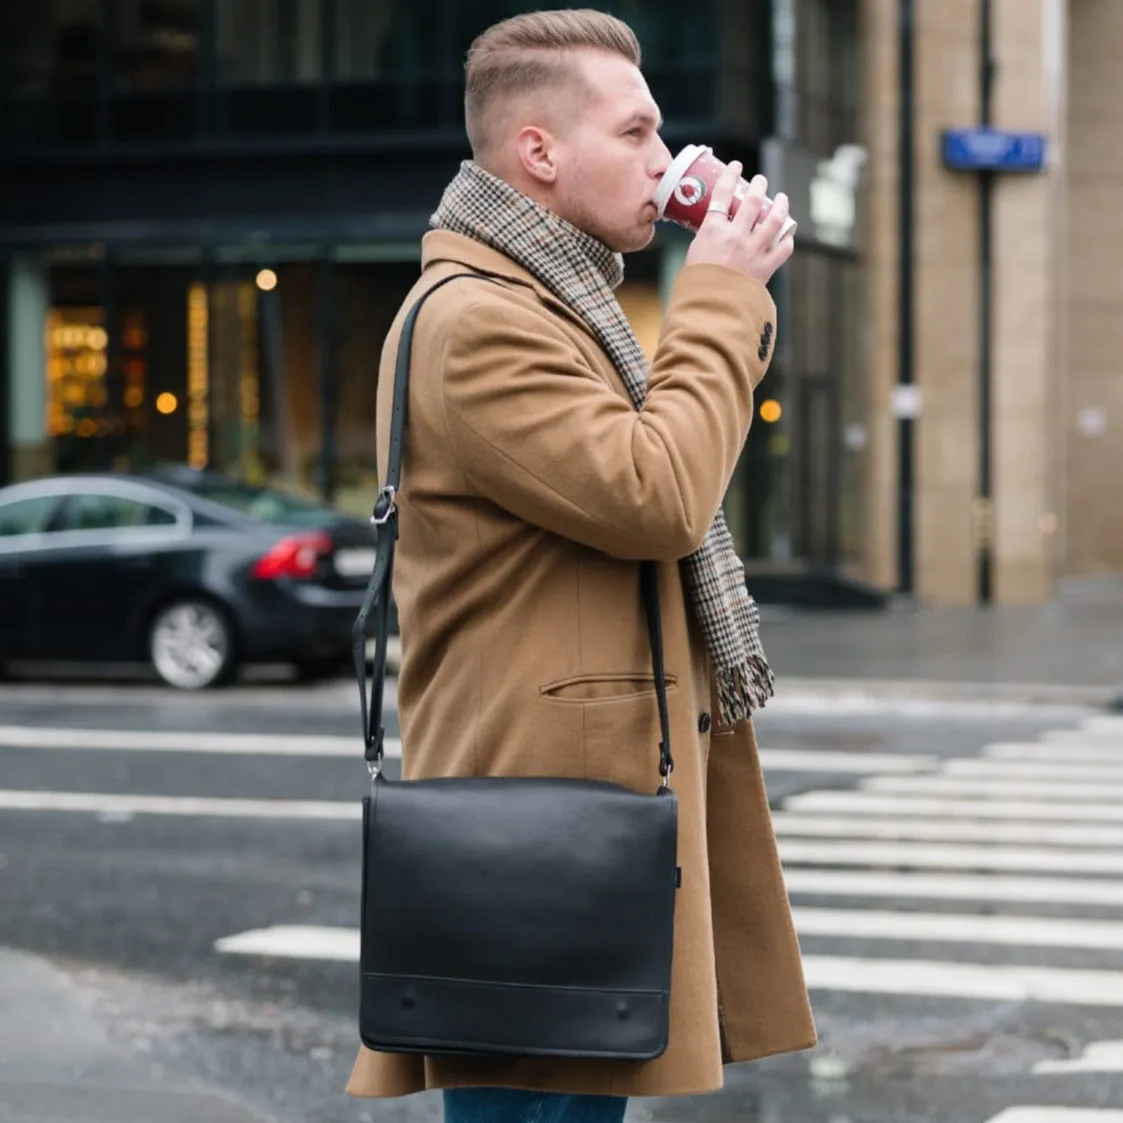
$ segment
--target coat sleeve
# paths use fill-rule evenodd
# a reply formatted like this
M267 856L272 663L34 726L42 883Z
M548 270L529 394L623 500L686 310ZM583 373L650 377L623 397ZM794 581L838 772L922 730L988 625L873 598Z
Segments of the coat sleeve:
M644 408L638 412L584 360L553 315L486 292L450 326L442 367L444 411L450 440L469 482L486 498L526 521L620 559L676 560L697 550L714 519L737 463L752 417L752 390L764 375L770 358L775 307L765 286L722 266L696 265L679 273L664 319Z

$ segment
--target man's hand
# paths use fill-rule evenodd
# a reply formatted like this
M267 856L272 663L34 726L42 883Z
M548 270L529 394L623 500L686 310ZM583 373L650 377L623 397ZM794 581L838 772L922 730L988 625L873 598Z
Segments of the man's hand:
M766 197L767 181L761 174L753 178L748 192L731 220L728 213L742 170L741 163L732 161L715 185L709 210L687 253L685 264L718 264L737 270L766 284L778 268L786 262L794 250L794 238L786 236L778 245L773 245L789 213L788 197L782 193L777 195L764 219L757 222Z

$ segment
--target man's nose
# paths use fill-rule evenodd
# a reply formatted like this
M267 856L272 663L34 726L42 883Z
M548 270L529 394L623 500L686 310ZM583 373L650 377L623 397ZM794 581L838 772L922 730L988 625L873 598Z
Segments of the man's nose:
M673 156L661 137L656 137L656 150L652 164L652 176L656 179L661 179L673 161Z

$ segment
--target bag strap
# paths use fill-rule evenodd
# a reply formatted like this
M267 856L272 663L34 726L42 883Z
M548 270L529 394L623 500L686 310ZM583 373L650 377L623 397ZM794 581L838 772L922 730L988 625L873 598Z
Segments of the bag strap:
M417 299L404 319L396 358L386 484L380 489L371 519L375 534L375 561L359 613L352 628L352 649L354 668L359 688L361 717L366 761L373 777L381 775L384 752L385 729L382 725L394 554L398 533L397 491L400 484L403 452L407 423L408 386L415 324L422 305L434 292L453 280L469 276L499 284L497 279L485 273L457 273L441 279ZM659 769L663 788L667 788L673 767L656 563L647 561L641 563L641 592L650 641L661 732ZM367 621L375 611L375 648L368 706L366 666Z

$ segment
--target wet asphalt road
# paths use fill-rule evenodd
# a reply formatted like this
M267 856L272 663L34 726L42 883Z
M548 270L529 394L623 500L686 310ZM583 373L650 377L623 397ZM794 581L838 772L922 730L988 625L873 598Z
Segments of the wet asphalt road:
M348 962L219 953L216 940L276 924L354 928L358 907L358 821L352 817L306 821L270 815L266 801L315 800L357 805L366 788L353 686L341 681L314 688L264 683L191 698L148 686L4 684L0 688L0 791L247 799L265 809L251 818L192 814L0 809L0 945L30 951L62 966L87 988L113 1037L148 1058L242 1094L278 1122L439 1119L439 1102L433 1096L383 1103L349 1101L341 1093L354 1053L355 967ZM1123 1108L1123 1071L1033 1074L1039 1062L1078 1056L1088 1043L1123 1040L1123 1000L1070 1001L1062 978L1059 1001L1025 1001L1016 994L964 997L896 992L874 982L875 964L898 960L979 965L983 989L996 985L988 968L1018 966L1071 972L1096 970L1123 981L1123 943L1091 949L1031 940L1001 943L832 932L801 936L805 956L842 965L851 982L812 990L822 1044L808 1053L730 1069L725 1091L702 1099L635 1102L629 1120L798 1123L937 1121L984 1123L1005 1109L1042 1104ZM898 774L882 763L862 773L829 768L831 759L797 754L933 758L927 773L951 758L972 758L994 742L1032 741L1048 730L1077 728L1084 714L1061 709L844 706L811 699L808 705L776 708L757 722L764 748L792 751L767 772L774 806L781 811L802 792L853 791L866 775ZM355 737L354 756L51 748L19 728L106 731L176 732L240 733ZM1123 907L1107 901L1123 880L1104 871L1105 901L963 899L915 893L905 898L826 890L792 892L795 905L819 913L831 910L1123 921ZM785 864L792 869L1002 876L1002 871L960 865L913 869L908 860L835 862L809 858ZM1017 877L1047 877L1030 864Z

